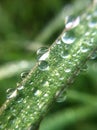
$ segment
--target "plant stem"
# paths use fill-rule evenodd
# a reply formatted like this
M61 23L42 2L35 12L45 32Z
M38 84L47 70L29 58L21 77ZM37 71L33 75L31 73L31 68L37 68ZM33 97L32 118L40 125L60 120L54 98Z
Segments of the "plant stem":
M42 55L36 65L27 76L20 84L14 92L9 96L8 97L5 103L1 108L0 113L1 114L0 119L0 129L3 130L24 130L35 129L32 127L38 126L39 123L48 111L59 95L61 91L68 88L72 82L80 72L86 63L86 62L91 56L95 51L97 48L97 43L96 45L97 39L96 32L97 24L95 20L97 9L96 7L92 6L92 8L90 8L80 17L80 21L77 25L76 20L74 20L71 27L65 29L55 42L52 45L48 50L47 52Z

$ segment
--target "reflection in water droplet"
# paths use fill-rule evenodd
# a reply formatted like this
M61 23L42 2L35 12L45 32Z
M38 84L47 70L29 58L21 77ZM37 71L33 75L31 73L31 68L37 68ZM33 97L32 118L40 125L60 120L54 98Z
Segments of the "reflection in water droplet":
M67 32L65 32L61 38L62 42L66 44L72 44L75 40L77 38L75 38L73 33L69 31Z
M49 56L49 52L47 47L42 47L38 49L37 52L37 59L40 60L44 60Z
M74 16L67 16L65 20L65 26L68 30L68 28L73 28L79 25L80 21L80 17L74 18Z
M61 52L60 56L65 59L69 57L70 55L69 56L68 51L61 51Z
M65 101L67 96L66 93L67 95L66 90L63 90L59 95L57 99L56 98L56 102L60 103Z
M14 88L9 88L9 90L8 88L6 92L7 96L7 99L13 98L17 96L17 90L12 89Z
M21 74L21 78L24 79L28 74L28 72L22 72Z
M49 67L48 62L43 60L44 61L40 61L38 66L39 70L46 71L44 70L49 70Z

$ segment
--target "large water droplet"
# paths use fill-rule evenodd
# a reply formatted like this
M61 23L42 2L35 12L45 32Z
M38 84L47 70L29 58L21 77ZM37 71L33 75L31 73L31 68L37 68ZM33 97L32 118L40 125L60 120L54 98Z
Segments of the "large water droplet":
M56 100L56 102L60 103L65 101L67 96L66 94L66 90L63 90L59 95Z
M74 18L74 16L67 16L65 20L65 26L68 30L68 28L73 28L79 25L80 21L80 17Z
M21 78L24 79L28 74L28 72L22 72L21 74Z
M74 43L75 39L76 39L74 35L71 31L67 31L69 32L65 32L61 37L62 42L66 44L70 44Z
M37 52L37 59L40 60L46 60L44 59L48 58L49 54L48 48L46 47L42 47L38 49Z
M43 71L48 70L49 70L49 65L47 61L43 60L39 62L38 68Z
M14 88L10 88L6 90L7 98L8 99L13 98L17 96L17 90L12 89Z

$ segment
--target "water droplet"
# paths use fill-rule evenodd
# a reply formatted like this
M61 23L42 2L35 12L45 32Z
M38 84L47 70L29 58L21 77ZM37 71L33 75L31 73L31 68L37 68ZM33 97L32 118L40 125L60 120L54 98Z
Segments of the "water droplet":
M90 34L90 32L86 32L85 35L85 36L89 36Z
M32 85L33 83L33 81L30 81L29 84Z
M57 98L56 101L56 102L60 103L65 101L67 96L67 93L65 88L61 93L59 93Z
M93 53L90 58L92 60L93 60L97 58L97 51L93 52Z
M7 99L9 99L13 98L17 96L17 90L12 89L14 88L9 88L9 90L8 88L6 92L7 96Z
M42 47L38 49L37 52L37 59L40 60L46 60L44 59L48 58L49 54L48 48L46 47Z
M85 53L89 51L89 48L83 47L81 47L80 50L81 52Z
M46 60L49 56L49 51L45 53L38 59L39 61Z
M43 71L48 70L49 70L49 66L47 61L43 60L39 62L38 68Z
M24 79L28 74L28 72L22 72L21 74L21 78Z
M42 92L41 90L37 90L34 94L36 96L40 96Z
M81 71L85 72L85 70L86 72L88 67L86 63L82 68Z
M60 45L62 43L60 42L62 41L58 40L57 39L56 44Z
M47 81L46 80L43 84L43 86L49 86L49 82Z
M73 28L79 25L80 21L80 17L74 18L74 16L67 16L65 20L65 26L68 30L68 28Z
M48 96L47 92L45 95L44 93L44 97L48 97Z
M21 87L20 85L17 89L17 90L21 90L25 88L24 87L23 84Z
M69 56L68 51L61 51L61 52L60 56L65 59L69 57L70 55Z
M89 13L86 18L88 20L92 19L92 17Z
M89 21L88 25L90 28L94 28L97 27L97 21L94 17L94 20L93 17L91 21Z
M61 38L62 42L66 44L70 44L74 43L74 42L76 38L75 38L73 33L69 31L67 32L65 32Z
M65 70L66 74L67 73L71 72L71 70L72 69L68 68L66 69Z

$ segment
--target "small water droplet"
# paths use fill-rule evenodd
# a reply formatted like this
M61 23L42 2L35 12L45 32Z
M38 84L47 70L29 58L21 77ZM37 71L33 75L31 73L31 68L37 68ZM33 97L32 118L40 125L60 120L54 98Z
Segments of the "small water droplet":
M73 16L67 16L65 20L65 26L68 30L68 28L73 28L79 25L80 21L80 17L79 16L76 18Z
M88 67L86 63L82 68L81 71L85 72L85 70L86 72Z
M49 66L47 61L43 60L41 61L40 61L38 66L39 70L46 71L44 70L49 70Z
M90 34L90 32L86 32L85 35L85 36L89 36Z
M40 96L42 92L41 90L37 90L34 94L36 96Z
M46 60L49 56L49 51L45 53L38 59L39 61Z
M92 17L89 13L86 18L88 20L93 19L90 17Z
M69 31L67 32L66 32L62 35L61 39L63 43L67 44L71 44L74 43L74 42L76 38L75 38L73 33Z
M71 69L70 68L66 68L65 71L67 73L71 72Z
M61 51L61 52L60 56L65 59L69 57L70 55L69 56L68 51Z
M17 90L12 89L14 88L10 88L6 90L7 98L8 99L9 99L13 98L17 96Z
M89 51L89 48L83 47L81 47L80 50L81 52L85 53Z
M89 21L88 25L90 28L94 28L97 27L97 20L94 18L93 17L91 21Z
M67 93L65 88L58 96L56 100L56 102L60 103L65 101L67 96Z
M48 97L48 96L47 92L45 95L44 93L44 97Z
M37 59L40 60L46 60L44 59L48 58L49 54L48 48L46 47L42 47L38 49L37 52Z
M21 78L24 79L28 74L28 72L22 72L21 74Z
M23 84L21 87L20 85L17 89L17 90L21 90L25 88L24 87Z
M60 42L62 41L58 40L57 39L56 44L60 45L62 43Z
M29 84L32 85L33 83L33 81L30 81Z
M90 58L92 60L93 60L97 58L97 51L93 52L93 53Z

